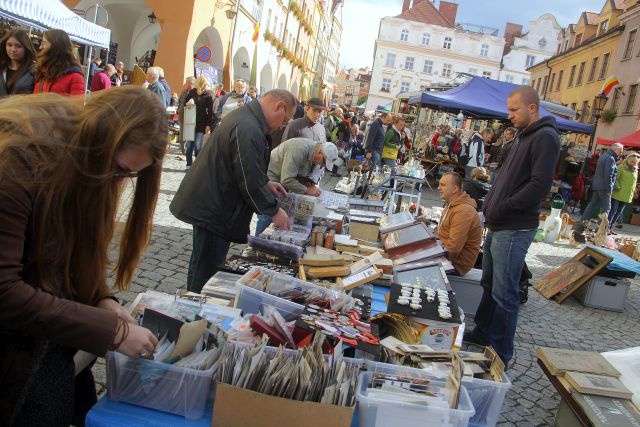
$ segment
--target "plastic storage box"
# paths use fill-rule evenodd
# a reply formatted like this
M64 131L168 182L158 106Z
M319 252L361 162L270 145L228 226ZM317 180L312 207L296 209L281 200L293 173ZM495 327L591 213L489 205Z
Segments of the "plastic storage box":
M503 374L502 382L498 382L467 377L463 377L462 385L465 387L476 413L471 417L469 426L496 426L506 394L511 387L511 384L506 374ZM443 382L443 378L435 375L431 371L371 361L365 361L367 371L412 377L435 379Z
M297 291L307 294L315 293L326 295L332 302L332 308L337 311L343 311L338 302L339 297L342 301L353 302L352 298L343 294L341 295L335 291L300 280L290 276L272 271L261 267L255 266L237 281L235 307L241 309L246 314L252 314L261 313L264 306L269 305L277 309L287 322L295 319L303 312L304 306L283 298L286 294ZM266 280L266 288L263 287ZM333 304L334 300L337 305Z
M359 427L393 426L412 427L466 427L474 413L474 409L468 394L464 386L461 387L458 405L458 409L451 409L447 406L432 404L426 406L381 399L368 396L368 384L374 372L362 372L360 376L357 397L359 412ZM432 385L444 387L444 382L432 380ZM432 378L423 374L419 376L411 375L418 378Z
M106 356L108 397L114 401L120 401L175 414L191 419L201 419L204 415L209 396L213 392L215 367L205 371L190 369L144 359L133 359L120 353L108 352Z
M573 295L586 307L596 308L619 312L623 312L628 294L630 283L628 279L618 279L596 276L588 282L580 287Z

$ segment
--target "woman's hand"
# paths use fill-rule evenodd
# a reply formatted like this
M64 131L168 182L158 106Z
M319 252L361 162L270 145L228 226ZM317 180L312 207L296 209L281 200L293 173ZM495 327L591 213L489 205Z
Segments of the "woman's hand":
M154 350L158 343L157 338L147 329L134 324L129 324L127 335L117 348L117 351L133 358L152 358ZM125 332L122 327L113 342L117 342L121 340L121 334Z
M98 308L100 308L116 312L120 318L131 324L135 324L136 323L127 310L114 300L110 298L103 298L97 305Z

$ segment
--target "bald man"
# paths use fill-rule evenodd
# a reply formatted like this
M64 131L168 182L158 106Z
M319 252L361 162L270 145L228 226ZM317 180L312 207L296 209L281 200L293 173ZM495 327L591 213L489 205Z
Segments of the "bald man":
M518 131L515 142L495 182L484 200L483 209L487 230L483 250L482 276L483 296L475 317L476 328L464 337L468 342L492 345L506 366L513 356L514 338L517 324L519 305L519 282L527 252L538 227L541 201L546 197L552 184L555 166L559 155L559 137L555 119L551 116L541 117L539 113L539 98L537 92L529 86L520 86L510 94L507 101L508 117Z

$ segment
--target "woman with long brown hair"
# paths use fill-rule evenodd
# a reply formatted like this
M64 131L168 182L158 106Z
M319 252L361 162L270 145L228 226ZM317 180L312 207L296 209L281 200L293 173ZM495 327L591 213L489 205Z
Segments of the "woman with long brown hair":
M68 95L79 95L85 93L85 87L84 76L79 62L73 49L73 46L68 35L65 31L57 29L49 29L43 35L36 67L36 81L34 93L38 93L51 92Z
M82 419L96 396L90 369L86 369L75 378L73 357L78 349L102 356L108 349L117 350L132 357L148 357L158 342L151 332L137 325L113 297L107 282L110 244L113 238L117 209L123 183L135 179L134 197L120 241L120 251L113 270L115 287L122 292L128 288L142 253L150 238L167 138L166 113L154 94L137 87L124 87L93 94L84 109L73 99L53 94L8 98L0 103L0 264L0 417L6 425L68 425ZM88 396L91 402L82 408L77 401Z
M36 56L35 50L27 32L21 29L14 29L7 32L0 42L0 97L8 95L33 93L35 83L34 76L34 68Z

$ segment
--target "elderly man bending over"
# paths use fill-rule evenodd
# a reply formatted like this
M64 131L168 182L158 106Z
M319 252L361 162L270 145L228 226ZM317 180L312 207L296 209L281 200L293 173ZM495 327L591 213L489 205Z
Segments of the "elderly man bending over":
M320 196L320 188L308 177L316 165L328 167L327 169L332 170L334 161L338 159L338 151L336 145L330 142L319 142L304 138L293 138L284 142L272 151L267 175L271 181L282 184L288 192L313 196ZM263 215L258 215L258 221L255 235L259 236L271 223L271 217Z
M464 275L474 266L482 244L482 228L476 208L476 202L462 189L463 179L458 173L445 173L440 180L438 190L441 198L447 202L436 232L444 245L448 252L448 258L452 263L458 275Z

